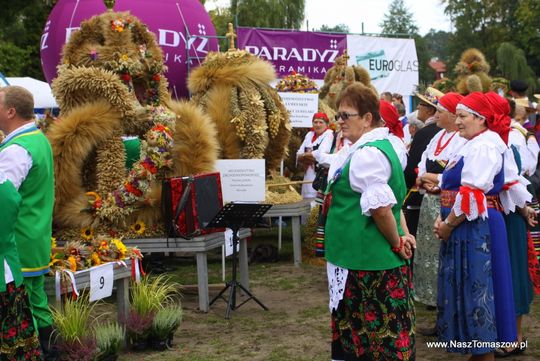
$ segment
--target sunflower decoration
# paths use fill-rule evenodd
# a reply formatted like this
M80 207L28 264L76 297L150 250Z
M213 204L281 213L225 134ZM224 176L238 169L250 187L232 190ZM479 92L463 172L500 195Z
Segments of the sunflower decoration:
M69 267L69 268L72 272L76 272L77 270L77 264L76 257L72 255L70 255L67 260Z
M91 241L94 237L94 233L92 228L88 227L85 227L81 229L81 237L87 241Z
M98 254L99 253L93 252L91 255L91 266L96 266L101 264L102 262Z
M122 259L126 258L127 248L120 239L112 239L110 242L110 247L112 251L117 253L118 256L117 259Z
M136 234L140 235L144 234L146 227L145 223L143 221L139 220L138 221L130 226L130 229L136 233Z

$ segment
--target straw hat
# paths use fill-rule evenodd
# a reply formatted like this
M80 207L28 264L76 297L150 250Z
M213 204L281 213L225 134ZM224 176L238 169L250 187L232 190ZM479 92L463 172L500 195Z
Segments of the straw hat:
M514 101L516 105L517 106L521 106L525 108L528 113L532 113L537 111L536 110L531 104L527 98L515 98Z
M438 99L444 95L444 93L435 88L429 86L423 94L417 92L415 94L419 99L427 104L436 108L437 107Z

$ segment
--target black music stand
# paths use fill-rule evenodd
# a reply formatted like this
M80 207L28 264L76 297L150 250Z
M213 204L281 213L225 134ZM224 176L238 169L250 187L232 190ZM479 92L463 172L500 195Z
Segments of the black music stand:
M245 203L236 203L232 202L225 205L220 211L205 228L230 228L233 233L233 255L232 278L220 292L217 296L213 298L209 305L211 306L219 297L227 302L226 320L230 318L231 310L238 308L247 302L252 299L260 305L265 310L269 309L237 280L237 276L236 272L237 268L237 246L239 242L238 231L242 228L253 227L272 206L269 204ZM244 291L249 297L237 306L236 303L236 291L237 287ZM227 300L223 295L230 287L229 296Z

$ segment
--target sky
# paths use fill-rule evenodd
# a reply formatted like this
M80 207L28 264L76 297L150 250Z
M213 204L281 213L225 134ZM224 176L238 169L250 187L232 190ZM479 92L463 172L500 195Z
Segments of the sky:
M384 15L388 10L391 0L305 0L305 18L309 25L309 30L318 29L323 25L327 25L331 27L342 23L348 25L349 29L351 33L362 33L362 23L364 23L364 33L380 33L381 30L379 26L383 19ZM444 13L444 5L441 5L441 0L404 0L405 4L412 14L416 24L419 28L421 35L424 35L432 28L436 30L451 31L451 27L449 19ZM225 0L206 0L206 6L208 11L216 6L228 6L231 1ZM305 23L301 30L308 30L307 25Z

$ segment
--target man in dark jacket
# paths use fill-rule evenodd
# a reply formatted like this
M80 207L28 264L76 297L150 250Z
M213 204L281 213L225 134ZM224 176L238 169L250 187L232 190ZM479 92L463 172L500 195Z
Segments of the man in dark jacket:
M414 135L410 148L407 165L404 172L406 184L408 189L408 197L406 198L403 206L407 224L410 233L416 236L417 229L422 196L418 191L416 186L417 172L417 168L421 158L422 154L431 140L440 129L436 124L434 116L436 112L436 97L428 93L424 94L415 94L421 100L417 107L418 113L416 118L424 122L425 126Z

